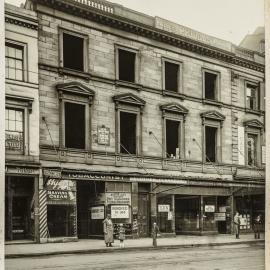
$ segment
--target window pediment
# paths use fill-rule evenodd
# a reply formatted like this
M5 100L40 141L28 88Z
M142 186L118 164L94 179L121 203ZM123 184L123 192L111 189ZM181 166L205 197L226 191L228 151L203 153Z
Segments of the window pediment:
M262 123L258 120L256 119L252 119L254 120L248 120L243 122L244 126L249 127L251 127L261 129L264 127L263 123Z
M208 112L201 113L201 118L205 119L209 119L218 121L222 121L222 122L224 121L226 117L222 114L216 111L206 111Z
M143 107L144 106L146 102L142 99L135 95L130 93L126 94L122 94L113 96L114 103L115 102L128 104L130 105Z
M168 112L173 113L182 114L184 115L188 113L188 109L187 109L183 106L176 103L168 103L170 104L165 104L160 106L160 109L164 112Z
M95 93L93 90L79 82L70 82L66 83L57 84L56 87L56 88L60 94L60 92L64 93L63 92L70 94L83 96L88 97L91 99L94 97ZM61 99L61 96L60 97Z

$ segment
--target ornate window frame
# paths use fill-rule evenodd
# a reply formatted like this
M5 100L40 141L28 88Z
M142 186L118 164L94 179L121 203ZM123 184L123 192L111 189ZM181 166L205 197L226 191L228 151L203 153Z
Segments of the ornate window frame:
M167 158L166 139L166 120L170 120L179 122L180 123L179 130L179 135L180 137L178 141L180 152L179 159L185 159L185 128L186 116L188 112L188 110L183 106L179 104L175 103L170 103L159 106L161 111L162 111L162 143L163 147L162 148L162 157L166 159Z
M76 103L76 104L85 105L85 150L87 151L91 151L92 139L91 135L91 131L92 119L91 120L92 113L91 111L95 92L81 83L77 82L69 82L67 83L56 84L56 88L58 92L59 104L59 142L60 148L64 149L66 148L65 143L65 102ZM83 149L77 149L82 151Z
M136 156L142 156L143 152L142 135L142 121L143 109L145 105L146 102L142 99L135 95L131 93L125 93L127 94L122 94L113 96L112 98L115 104L115 135L116 133L115 140L115 153L119 155L124 155L124 154L120 152L120 112L124 112L136 114L136 135L137 133L136 140Z
M216 162L214 163L222 163L222 146L223 140L222 133L223 123L226 117L222 114L218 112L213 110L214 111L207 111L200 114L202 119L202 160L203 164L208 162L205 155L206 151L205 134L205 126L217 128L217 132L216 157Z

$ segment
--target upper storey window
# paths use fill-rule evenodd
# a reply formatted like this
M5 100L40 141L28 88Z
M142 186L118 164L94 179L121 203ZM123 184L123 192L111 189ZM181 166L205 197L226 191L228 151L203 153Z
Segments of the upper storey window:
M7 42L5 45L5 66L6 78L15 80L22 81L24 80L23 71L23 64L24 66L23 59L24 47L20 45Z
M131 82L135 82L135 64L136 54L133 52L120 49L119 49L118 53L119 55L119 80L121 80Z
M219 85L219 73L217 72L207 70L203 70L203 98L209 100L218 101L219 99L219 90L220 92Z
M87 72L88 61L87 52L87 44L88 40L87 36L78 33L67 31L69 30L60 29L60 66L66 69L70 70L83 72Z
M255 110L259 110L259 92L258 85L256 84L246 83L246 106L248 109Z

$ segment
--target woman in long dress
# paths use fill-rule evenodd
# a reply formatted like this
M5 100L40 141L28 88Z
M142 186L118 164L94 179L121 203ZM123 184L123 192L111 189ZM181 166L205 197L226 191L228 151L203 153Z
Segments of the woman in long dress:
M114 242L113 235L113 223L111 219L111 215L108 214L106 218L103 222L104 239L105 241L106 247L112 247L112 243Z

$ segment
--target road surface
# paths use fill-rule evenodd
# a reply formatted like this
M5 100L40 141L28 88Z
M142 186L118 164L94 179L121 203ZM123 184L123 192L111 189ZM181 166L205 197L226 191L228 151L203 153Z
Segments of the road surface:
M86 270L93 269L98 270L105 269L116 270L127 269L131 270L136 269L144 269L148 270L152 269L165 270L175 269L186 270L260 270L264 270L264 244L251 245L247 244L240 244L238 245L230 245L214 247L203 247L185 248L164 250L134 251L128 251L97 254L81 254L26 258L6 259L6 264L5 269L10 270L30 270L34 269L57 270Z

